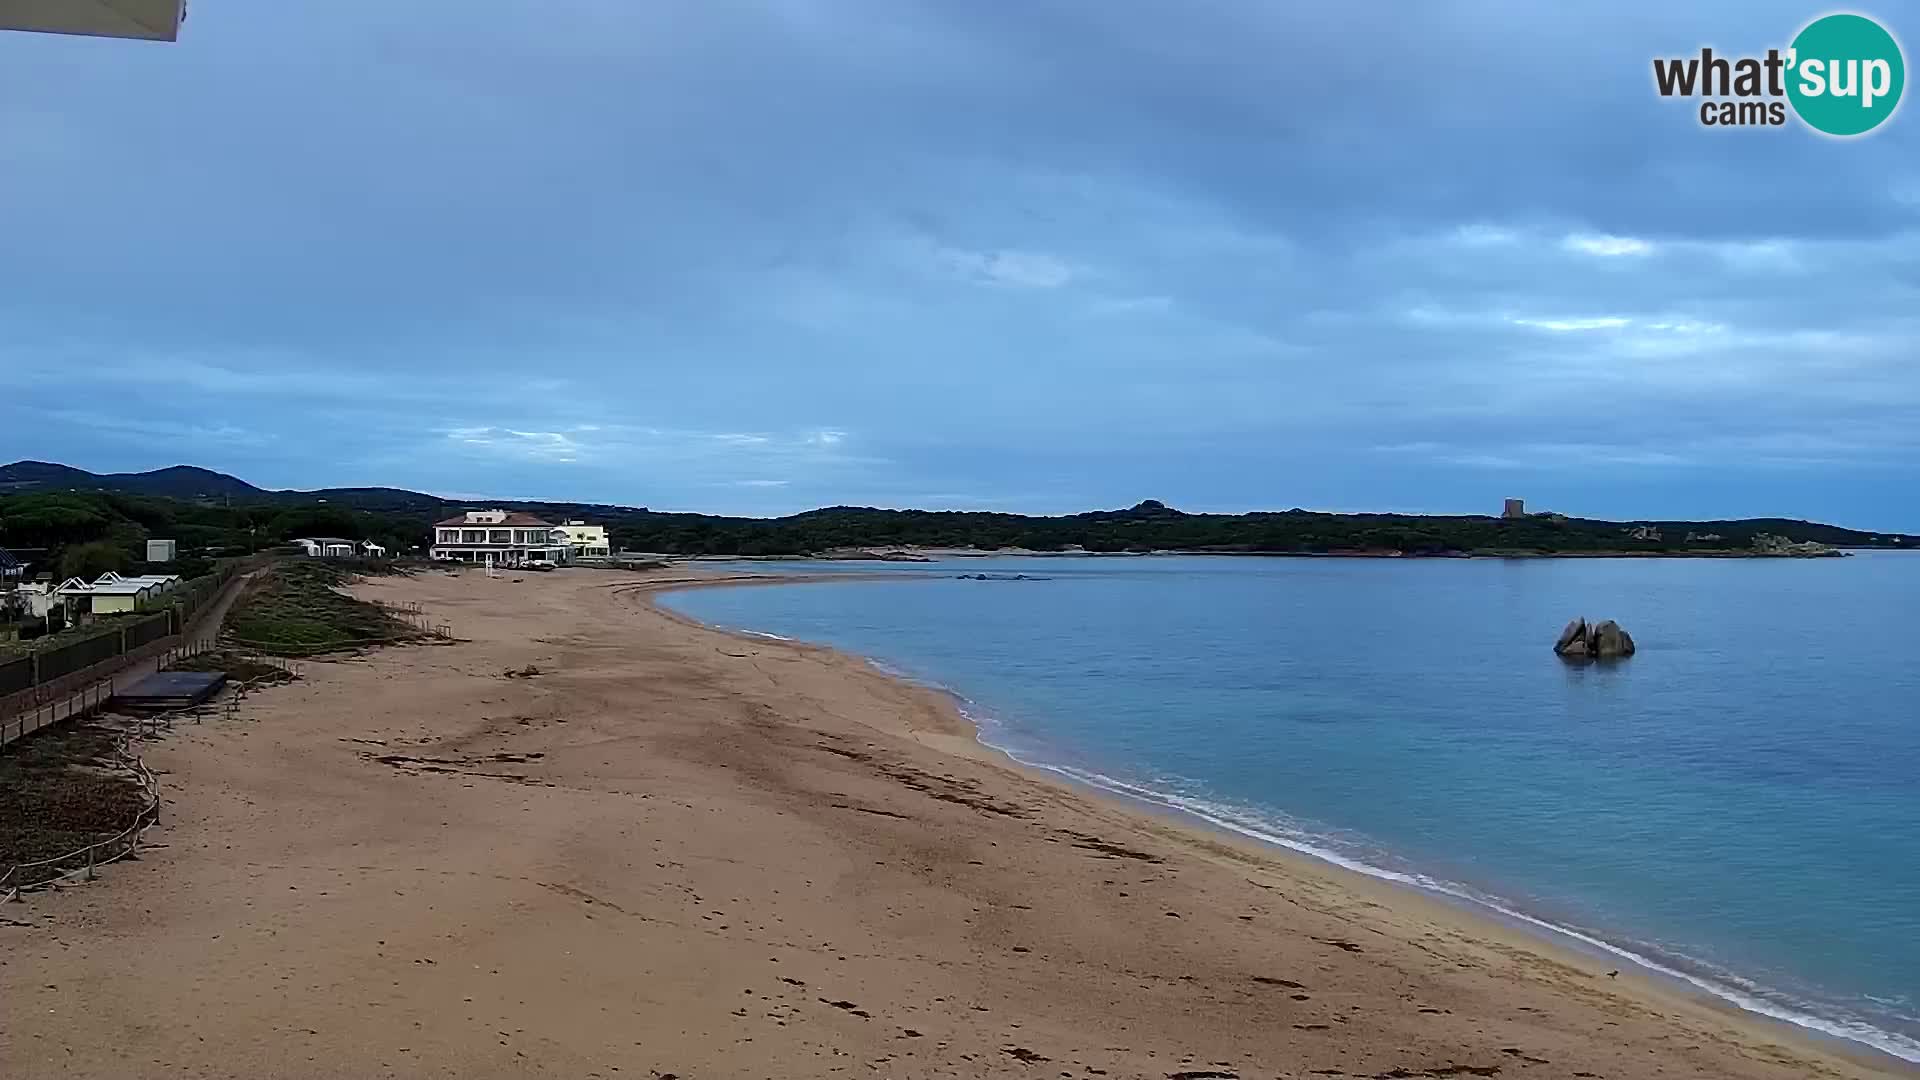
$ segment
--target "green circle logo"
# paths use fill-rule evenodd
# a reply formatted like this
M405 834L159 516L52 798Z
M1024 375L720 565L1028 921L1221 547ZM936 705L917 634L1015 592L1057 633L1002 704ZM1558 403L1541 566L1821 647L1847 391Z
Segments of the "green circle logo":
M1889 32L1873 20L1854 14L1831 14L1816 20L1800 31L1791 45L1788 96L1799 118L1815 129L1830 135L1846 137L1862 135L1880 125L1897 110L1904 86L1904 59L1898 44Z

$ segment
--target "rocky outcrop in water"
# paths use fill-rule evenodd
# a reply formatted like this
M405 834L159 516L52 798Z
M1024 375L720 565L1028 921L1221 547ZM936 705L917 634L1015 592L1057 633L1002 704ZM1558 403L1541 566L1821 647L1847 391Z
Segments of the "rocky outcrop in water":
M1563 630L1554 647L1554 651L1564 659L1575 660L1613 659L1632 655L1635 651L1635 645L1630 635L1611 619L1591 624L1583 618L1576 618Z

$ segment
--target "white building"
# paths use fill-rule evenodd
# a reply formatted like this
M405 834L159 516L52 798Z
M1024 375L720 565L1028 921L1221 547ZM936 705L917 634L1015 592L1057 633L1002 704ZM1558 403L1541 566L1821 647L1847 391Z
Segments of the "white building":
M565 536L575 558L607 557L611 554L610 542L605 526L591 525L583 521L573 520L560 527Z
M17 587L15 595L19 598L30 618L44 618L52 608L58 604L59 599L55 592L55 586L49 582L25 582Z
M169 539L148 539L146 546L146 561L150 563L167 563L174 562L177 557L177 541Z
M124 576L109 571L91 583L79 578L69 578L51 591L52 595L65 602L71 612L89 612L96 615L126 613L147 609L159 596L169 591L179 579L173 575Z
M333 558L353 558L358 550L358 542L349 539L320 537L295 539L291 542L301 547L309 557Z
M538 559L558 564L571 562L573 550L565 530L532 514L499 510L473 511L436 523L432 559L519 566Z

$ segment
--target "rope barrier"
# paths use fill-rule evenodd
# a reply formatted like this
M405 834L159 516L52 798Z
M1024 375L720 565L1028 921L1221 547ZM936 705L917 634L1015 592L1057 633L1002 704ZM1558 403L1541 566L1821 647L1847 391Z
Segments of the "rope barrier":
M61 856L12 865L0 878L0 902L17 900L23 891L52 887L76 875L85 874L85 880L93 880L97 867L119 861L137 852L140 839L145 830L159 820L160 802L157 780L141 758L131 753L131 736L123 736L115 748L121 765L131 769L139 780L146 798L145 805L137 812L131 825L113 837L90 844ZM84 866L57 871L47 877L26 880L33 870L75 862L85 859Z
M56 857L14 864L0 875L0 903L17 900L22 892L55 886L77 875L84 874L86 880L93 880L96 868L134 855L145 830L158 822L161 802L156 776L132 750L133 736L155 737L162 726L171 731L174 718L187 715L205 715L205 704L170 710L135 720L135 732L121 734L113 747L120 765L134 771L146 797L145 805L137 812L131 825L116 835ZM236 684L228 701L227 716L235 717L239 700L270 681L262 676ZM82 861L86 864L28 881L33 870ZM288 666L264 664L277 667L292 678L301 677Z

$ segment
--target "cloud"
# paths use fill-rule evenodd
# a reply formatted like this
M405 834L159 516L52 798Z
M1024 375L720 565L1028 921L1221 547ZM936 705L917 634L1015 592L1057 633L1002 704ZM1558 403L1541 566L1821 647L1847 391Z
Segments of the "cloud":
M512 458L521 458L534 461L569 464L577 462L586 449L574 436L583 432L529 431L487 426L453 428L445 432L446 438L461 445L478 448Z
M530 5L475 21L453 0L226 6L170 49L98 51L35 35L0 35L12 95L0 116L0 327L0 454L122 470L191 460L276 487L366 483L759 513L851 502L1070 510L1156 498L1193 509L1271 505L1485 507L1494 463L1517 463L1569 513L1768 512L1920 528L1899 478L1920 468L1920 315L1920 125L1902 122L1845 146L1790 128L1721 139L1647 89L1645 57L1686 49L1709 22L1730 40L1772 41L1799 16L1724 0L1616 15L1568 6L1434 2L1383 19L1361 7L1209 4L1150 11L1054 0L1023 4L762 0L674 7L580 0L559 20ZM1488 69L1530 90L1489 111L1481 99ZM1582 459L1590 449L1636 462L1630 484ZM1421 71L1417 90L1378 72Z
M41 418L91 431L95 437L124 442L140 440L165 440L169 445L236 447L258 446L273 442L276 438L275 433L250 429L223 422L195 423L140 416L117 415L104 410L53 409L42 413Z
M1702 245L1706 252L1731 269L1743 271L1761 271L1790 273L1804 270L1801 251L1803 246L1793 241L1774 238L1710 242Z
M1654 244L1639 238L1598 234L1571 234L1562 241L1563 247L1572 252L1599 257L1644 256L1653 254Z
M1508 320L1515 325L1557 332L1577 332L1621 328L1631 325L1632 320L1623 317L1608 316L1564 319L1512 318Z
M1494 249L1511 247L1521 242L1522 233L1512 228L1482 223L1460 225L1451 232L1451 240L1458 245L1470 248Z
M1073 281L1077 273L1068 263L1056 257L1042 253L1005 250L985 252L950 249L940 252L944 263L959 276L977 283L1021 289L1056 289Z
M1119 316L1132 315L1159 315L1171 312L1176 305L1172 297L1163 295L1105 297L1097 298L1089 302L1089 308L1094 314Z

